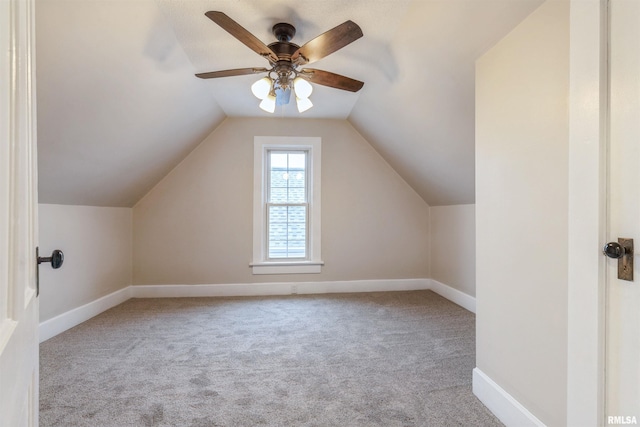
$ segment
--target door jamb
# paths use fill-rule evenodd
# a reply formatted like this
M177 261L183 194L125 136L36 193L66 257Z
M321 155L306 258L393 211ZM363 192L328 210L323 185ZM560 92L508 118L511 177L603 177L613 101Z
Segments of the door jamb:
M569 201L568 308L567 375L567 426L603 426L605 417L605 352L606 262L599 249L606 238L607 210L608 92L608 0L570 0L570 74L569 119Z

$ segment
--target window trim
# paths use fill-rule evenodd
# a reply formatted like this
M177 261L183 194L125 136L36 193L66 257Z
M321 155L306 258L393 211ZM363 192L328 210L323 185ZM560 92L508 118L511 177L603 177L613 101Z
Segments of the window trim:
M320 273L324 264L321 255L321 137L281 137L255 136L254 141L254 187L253 210L253 260L250 264L253 274L295 274ZM309 189L308 200L308 258L304 260L268 260L267 253L267 202L266 198L267 172L267 154L269 150L285 150L289 151L302 150L308 151L309 155L308 164Z

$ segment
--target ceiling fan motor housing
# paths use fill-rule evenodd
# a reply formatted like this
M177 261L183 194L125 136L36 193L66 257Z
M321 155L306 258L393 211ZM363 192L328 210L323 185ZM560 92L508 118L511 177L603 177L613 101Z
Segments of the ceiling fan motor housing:
M276 92L282 91L282 94L278 93L278 105L280 105L288 103L290 91L292 85L292 81L296 74L296 66L291 60L292 55L299 49L299 46L290 42L296 32L295 28L291 24L283 23L279 23L274 25L272 30L278 41L269 44L268 47L277 55L279 59L276 63L272 63L274 72L278 75Z
M299 46L293 43L289 42L273 42L267 46L277 55L280 60L284 60L291 61L291 57L299 48Z

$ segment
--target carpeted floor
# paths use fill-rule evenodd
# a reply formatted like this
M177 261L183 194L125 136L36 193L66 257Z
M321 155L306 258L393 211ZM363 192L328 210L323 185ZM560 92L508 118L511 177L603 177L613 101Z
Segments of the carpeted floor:
M222 426L498 426L502 425L471 393L471 377L475 362L475 315L429 291L235 298L133 299L41 344L40 426L179 426L189 427Z

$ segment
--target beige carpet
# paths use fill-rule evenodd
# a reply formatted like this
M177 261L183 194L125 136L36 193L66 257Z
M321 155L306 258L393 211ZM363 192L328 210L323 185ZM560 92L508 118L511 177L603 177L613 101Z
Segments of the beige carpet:
M471 377L475 362L475 315L429 291L273 297L225 298L133 299L41 344L40 426L51 426L361 426L497 426L502 425L471 393Z

